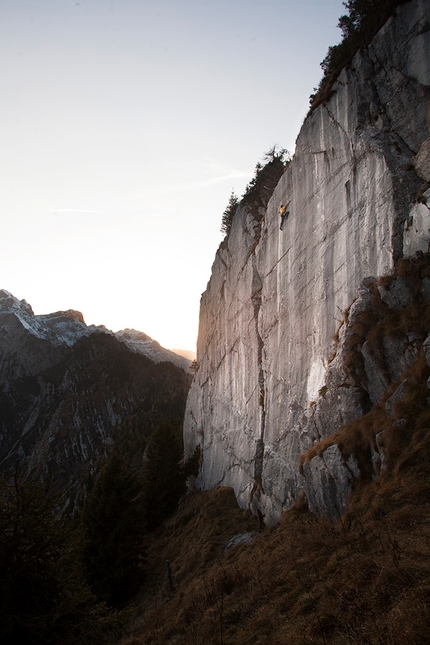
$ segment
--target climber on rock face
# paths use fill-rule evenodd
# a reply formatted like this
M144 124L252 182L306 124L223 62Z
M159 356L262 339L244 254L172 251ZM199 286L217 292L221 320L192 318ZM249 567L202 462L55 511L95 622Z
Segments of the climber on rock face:
M290 212L285 209L287 209L287 205L281 205L278 212L281 218L280 226L280 230L284 229L283 228L284 222L288 217L289 213Z

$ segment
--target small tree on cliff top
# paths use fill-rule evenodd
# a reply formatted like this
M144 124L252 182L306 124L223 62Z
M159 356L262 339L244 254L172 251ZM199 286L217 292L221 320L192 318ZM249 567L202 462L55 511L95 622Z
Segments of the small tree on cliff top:
M246 204L252 208L260 206L266 206L274 190L291 159L291 155L287 149L282 148L275 144L263 157L264 164L259 162L256 164L254 176L247 186L241 202Z
M235 194L233 189L232 191L229 200L228 204L224 212L222 217L221 228L221 232L228 235L231 229L233 218L236 212L237 208L239 204L239 199Z
M324 75L314 93L310 97L311 110L329 99L331 92L331 87L343 68L350 63L360 47L367 46L380 28L393 13L397 6L405 4L408 0L349 0L343 3L348 13L339 18L338 26L342 32L342 40L339 44L329 47L327 54L321 64Z

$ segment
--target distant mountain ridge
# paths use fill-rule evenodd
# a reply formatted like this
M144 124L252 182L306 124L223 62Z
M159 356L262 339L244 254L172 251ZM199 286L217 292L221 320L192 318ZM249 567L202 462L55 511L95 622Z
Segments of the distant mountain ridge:
M131 467L140 467L147 440L161 419L166 418L181 426L190 379L189 361L164 348L144 333L129 329L114 333L102 327L86 326L82 314L72 310L39 316L34 315L32 308L25 300L19 300L3 289L0 299L0 470L14 467L17 461L27 464L31 471L53 472L60 484L68 489L69 502L73 506L75 498L82 495L105 458L115 445L126 457Z
M23 300L19 300L6 290L0 290L0 324L3 324L4 314L13 314L28 332L37 337L48 341L54 346L60 346L64 344L71 347L81 338L96 333L112 335L134 352L140 353L156 363L168 361L181 368L187 370L191 361L162 346L149 336L140 331L129 329L122 330L115 333L103 326L87 325L81 312L73 310L61 311L44 315L35 315L30 304Z

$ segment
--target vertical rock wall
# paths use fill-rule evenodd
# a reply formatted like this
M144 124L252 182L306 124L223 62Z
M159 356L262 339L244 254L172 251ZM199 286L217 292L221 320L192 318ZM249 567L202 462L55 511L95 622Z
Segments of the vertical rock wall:
M184 429L187 454L200 444L203 456L198 485L207 489L221 484L233 486L241 506L261 507L271 522L306 489L312 507L330 514L343 511L355 465L343 463L334 446L327 460L325 476L310 470L302 476L298 471L299 456L315 442L367 411L369 394L354 386L343 387L327 363L333 351L333 337L346 307L351 304L364 277L386 274L403 254L428 249L430 222L428 198L430 101L430 0L414 0L400 7L367 48L358 52L351 66L340 74L329 101L308 116L298 137L295 154L265 210L257 218L244 207L238 208L230 233L217 252L206 292L202 296L197 354L198 368L189 394ZM280 231L279 205L288 204L289 216ZM337 383L323 405L317 405L330 380Z

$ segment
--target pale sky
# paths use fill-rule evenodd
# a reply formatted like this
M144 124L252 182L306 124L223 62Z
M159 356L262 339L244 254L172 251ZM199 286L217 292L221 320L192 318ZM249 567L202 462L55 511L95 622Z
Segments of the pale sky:
M200 298L209 279L216 250L222 238L219 224L232 190L241 197L257 163L275 143L294 152L294 142L308 110L309 97L322 75L320 66L329 46L339 42L341 35L336 25L345 10L341 0L0 0L0 287L29 302L37 315L73 308L82 312L87 324L104 325L110 329L136 328L169 348L195 349Z

